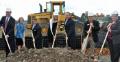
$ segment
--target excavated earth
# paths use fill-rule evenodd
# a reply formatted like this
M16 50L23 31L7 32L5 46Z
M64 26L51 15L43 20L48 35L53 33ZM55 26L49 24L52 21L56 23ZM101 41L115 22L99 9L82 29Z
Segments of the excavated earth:
M85 56L79 51L81 50L74 50L67 48L50 48L36 49L30 49L22 48L19 52L17 51L13 54L9 54L7 58L5 56L5 52L4 51L0 51L0 62L93 62L92 58L87 57L89 56ZM107 62L106 59L105 62Z

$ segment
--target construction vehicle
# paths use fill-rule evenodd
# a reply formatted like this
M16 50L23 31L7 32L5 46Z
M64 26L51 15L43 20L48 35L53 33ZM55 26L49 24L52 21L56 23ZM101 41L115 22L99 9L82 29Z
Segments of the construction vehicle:
M48 28L49 22L52 17L53 13L54 12L58 12L58 18L60 19L64 19L65 17L63 15L65 11L65 1L49 1L51 2L46 2L46 10L45 8L43 13L42 9L42 5L40 4L39 3L40 9L40 13L36 13L30 14L28 16L27 28L30 29L31 29L32 25L32 20L35 19L36 19L38 23L40 23L41 28L42 26L42 36L47 36ZM30 36L28 32L29 32L31 31L26 31L27 33L26 32L26 37L29 37ZM60 9L55 10L56 7Z
M58 17L58 21L57 21L60 26L63 22L64 23L65 18L64 14L65 10L65 1L49 1L51 2L46 2L46 10L45 8L43 12L42 10L42 6L43 5L39 4L40 8L40 13L36 13L30 14L28 15L27 28L25 34L26 39L32 37L31 35L32 21L34 19L38 20L37 21L40 25L41 27L42 39L45 43L45 41L47 38L46 37L48 36L48 32L49 24L50 19L52 19L53 13L56 12ZM60 29L59 30L60 32Z
M58 19L64 20L65 18L63 14L64 14L65 10L65 1L49 1L51 2L46 2L46 10L45 8L43 13L42 9L42 5L40 4L39 3L40 9L40 13L36 13L30 14L28 16L27 28L30 29L32 26L31 27L32 23L32 19L36 19L40 24L42 28L42 30L43 36L47 36L48 35L44 33L47 33L48 29L48 25L49 21L52 17L53 13L56 12L58 13ZM79 17L73 14L72 16L74 20L75 19L77 18L75 17ZM81 30L82 29L78 29L79 33ZM25 35L28 36L30 35ZM58 9L55 9L56 8ZM81 27L80 26L80 28L81 28Z
M64 24L65 16L64 17L65 7L65 1L49 1L51 2L46 2L46 10L45 8L43 12L42 10L42 6L43 5L39 4L40 8L40 13L36 13L30 14L28 16L27 28L25 36L27 37L31 37L31 33L29 32L31 32L32 24L32 20L34 19L38 20L37 21L40 25L42 29L42 31L41 32L43 37L49 36L47 35L49 26L49 22L52 17L54 12L58 14L57 17L58 15L58 23L59 25ZM79 41L78 41L80 45L80 40L81 42L80 38L82 37L81 34L83 33L81 33L83 29L83 25L80 23L76 23L76 29L75 27L76 33L76 35L80 37L78 37ZM64 30L61 30L61 28L56 31L60 33L61 32L62 34ZM73 13L72 17L74 20L79 16L75 16Z

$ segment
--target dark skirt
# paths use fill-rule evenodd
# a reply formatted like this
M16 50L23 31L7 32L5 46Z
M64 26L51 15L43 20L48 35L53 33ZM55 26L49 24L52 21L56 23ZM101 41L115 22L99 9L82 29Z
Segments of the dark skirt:
M22 38L16 38L16 45L18 46L20 46L18 45L23 46L23 42Z

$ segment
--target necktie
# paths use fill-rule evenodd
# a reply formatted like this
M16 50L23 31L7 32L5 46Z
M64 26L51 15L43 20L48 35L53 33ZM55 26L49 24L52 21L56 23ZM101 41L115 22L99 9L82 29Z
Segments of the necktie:
M108 35L108 37L111 41L112 37L112 32L109 32ZM112 25L111 24L110 29L112 29Z
M10 18L6 17L5 24L4 32L5 31L6 33L6 29L8 24L8 19Z

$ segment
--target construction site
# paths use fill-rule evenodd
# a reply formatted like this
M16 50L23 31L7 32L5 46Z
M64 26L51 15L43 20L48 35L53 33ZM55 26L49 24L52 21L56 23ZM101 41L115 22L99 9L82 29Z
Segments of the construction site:
M99 21L99 23L100 29L98 34L99 42L96 43L94 50L94 52L91 52L92 48L89 47L89 45L85 46L86 49L82 51L82 49L84 46L84 38L85 40L84 31L84 24L88 19L88 14L89 12L87 11L80 16L75 15L74 12L70 13L71 14L71 18L74 20L75 24L75 39L76 39L75 43L72 44L75 45L75 48L71 49L73 48L68 47L68 38L66 33L64 24L65 20L65 15L64 15L66 11L65 10L65 1L47 1L45 6L47 7L44 10L42 4L39 4L40 12L38 13L34 13L28 14L27 21L23 22L25 23L25 32L24 43L23 41L24 46L18 52L16 49L15 53L9 53L8 57L6 57L5 49L7 45L5 43L4 39L2 38L3 34L2 29L0 29L0 62L111 62L110 57L110 53L108 43L105 39L106 37L106 32L102 29L107 26L107 24L110 20L110 15L105 15L102 13L98 13L94 14L93 19ZM32 24L33 20L36 20L39 24L41 28L42 42L41 47L43 48L38 49L35 47L33 34L31 34L32 30ZM55 15L57 15L57 27L55 31L56 32L54 37L53 38L53 42L51 43L49 43L49 25L50 21L53 17ZM94 54L94 56L91 55ZM105 44L104 42L105 40ZM48 43L46 43L47 41Z

